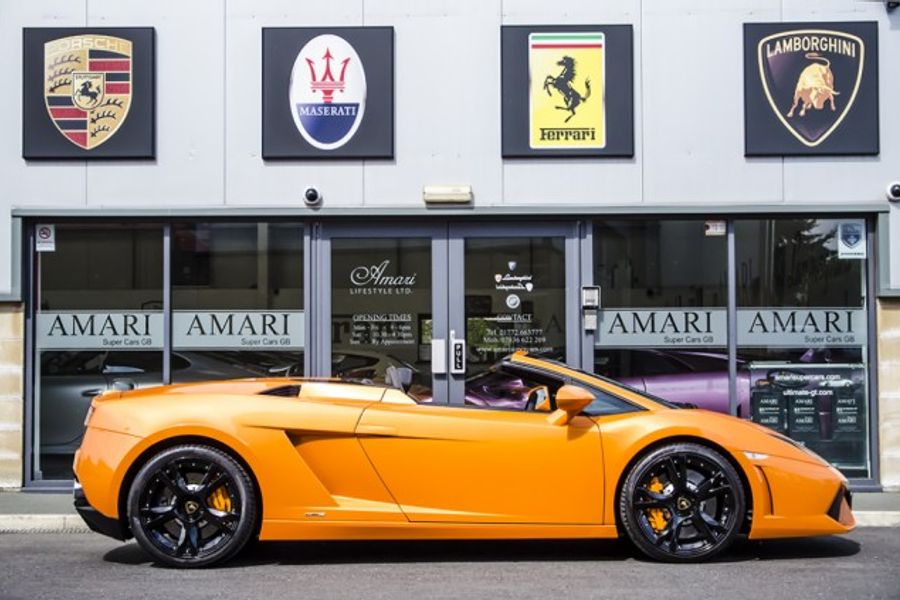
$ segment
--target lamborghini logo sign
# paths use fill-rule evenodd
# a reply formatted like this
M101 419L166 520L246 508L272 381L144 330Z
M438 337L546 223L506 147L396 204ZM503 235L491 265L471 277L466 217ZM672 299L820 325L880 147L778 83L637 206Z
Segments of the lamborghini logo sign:
M860 37L839 31L820 29L805 29L777 33L761 39L756 50L761 83L771 108L779 120L795 138L808 147L815 147L825 141L840 125L854 104L863 74L865 44Z
M45 103L52 122L61 135L80 148L91 150L109 140L119 129L128 115L132 96L132 41L105 35L86 34L52 40L44 44L44 93Z

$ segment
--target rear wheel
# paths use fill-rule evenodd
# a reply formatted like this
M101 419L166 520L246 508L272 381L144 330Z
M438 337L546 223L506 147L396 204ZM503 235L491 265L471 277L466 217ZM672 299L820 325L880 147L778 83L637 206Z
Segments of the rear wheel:
M192 444L173 447L162 451L151 458L135 476L127 500L129 522L134 536L143 549L160 562L170 566L185 567L202 567L225 561L241 550L254 533L257 511L257 502L253 484L245 469L229 455L213 447Z
M619 518L629 538L643 552L653 558L669 562L695 562L711 558L730 546L739 530L746 510L746 500L740 477L730 462L719 453L705 446L689 443L679 443L661 447L638 460L626 477L619 498Z

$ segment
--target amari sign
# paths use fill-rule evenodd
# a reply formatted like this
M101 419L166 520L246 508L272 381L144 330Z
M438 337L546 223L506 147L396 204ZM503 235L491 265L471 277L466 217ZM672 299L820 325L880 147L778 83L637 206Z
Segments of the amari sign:
M745 127L745 155L844 154L877 154L879 150L878 109L877 22L850 22L846 23L757 23L744 25Z
M738 342L743 346L806 348L854 346L865 345L867 337L866 310L857 308L799 309L743 308L737 311ZM596 347L721 347L727 345L727 311L723 308L697 309L684 309L602 310L600 316Z
M38 312L36 319L36 337L37 345L41 350L58 349L77 350L81 349L134 350L158 350L163 348L163 314L158 311L98 311L94 312Z

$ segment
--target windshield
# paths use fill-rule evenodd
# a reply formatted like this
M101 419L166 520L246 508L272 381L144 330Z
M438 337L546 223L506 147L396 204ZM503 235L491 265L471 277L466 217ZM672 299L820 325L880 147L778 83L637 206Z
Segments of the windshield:
M668 408L677 409L684 408L684 406L671 402L654 395L621 382L609 378L572 367L557 360L541 358L542 361L555 365L570 372L578 374L587 379L599 380L631 391L645 398Z

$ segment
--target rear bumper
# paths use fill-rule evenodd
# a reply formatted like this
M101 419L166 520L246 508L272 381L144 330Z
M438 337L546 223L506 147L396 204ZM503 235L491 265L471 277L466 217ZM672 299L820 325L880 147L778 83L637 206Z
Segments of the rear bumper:
M91 530L96 532L121 541L127 540L130 536L127 530L118 519L105 516L92 507L88 501L80 484L76 479L73 487L74 505L75 509Z

